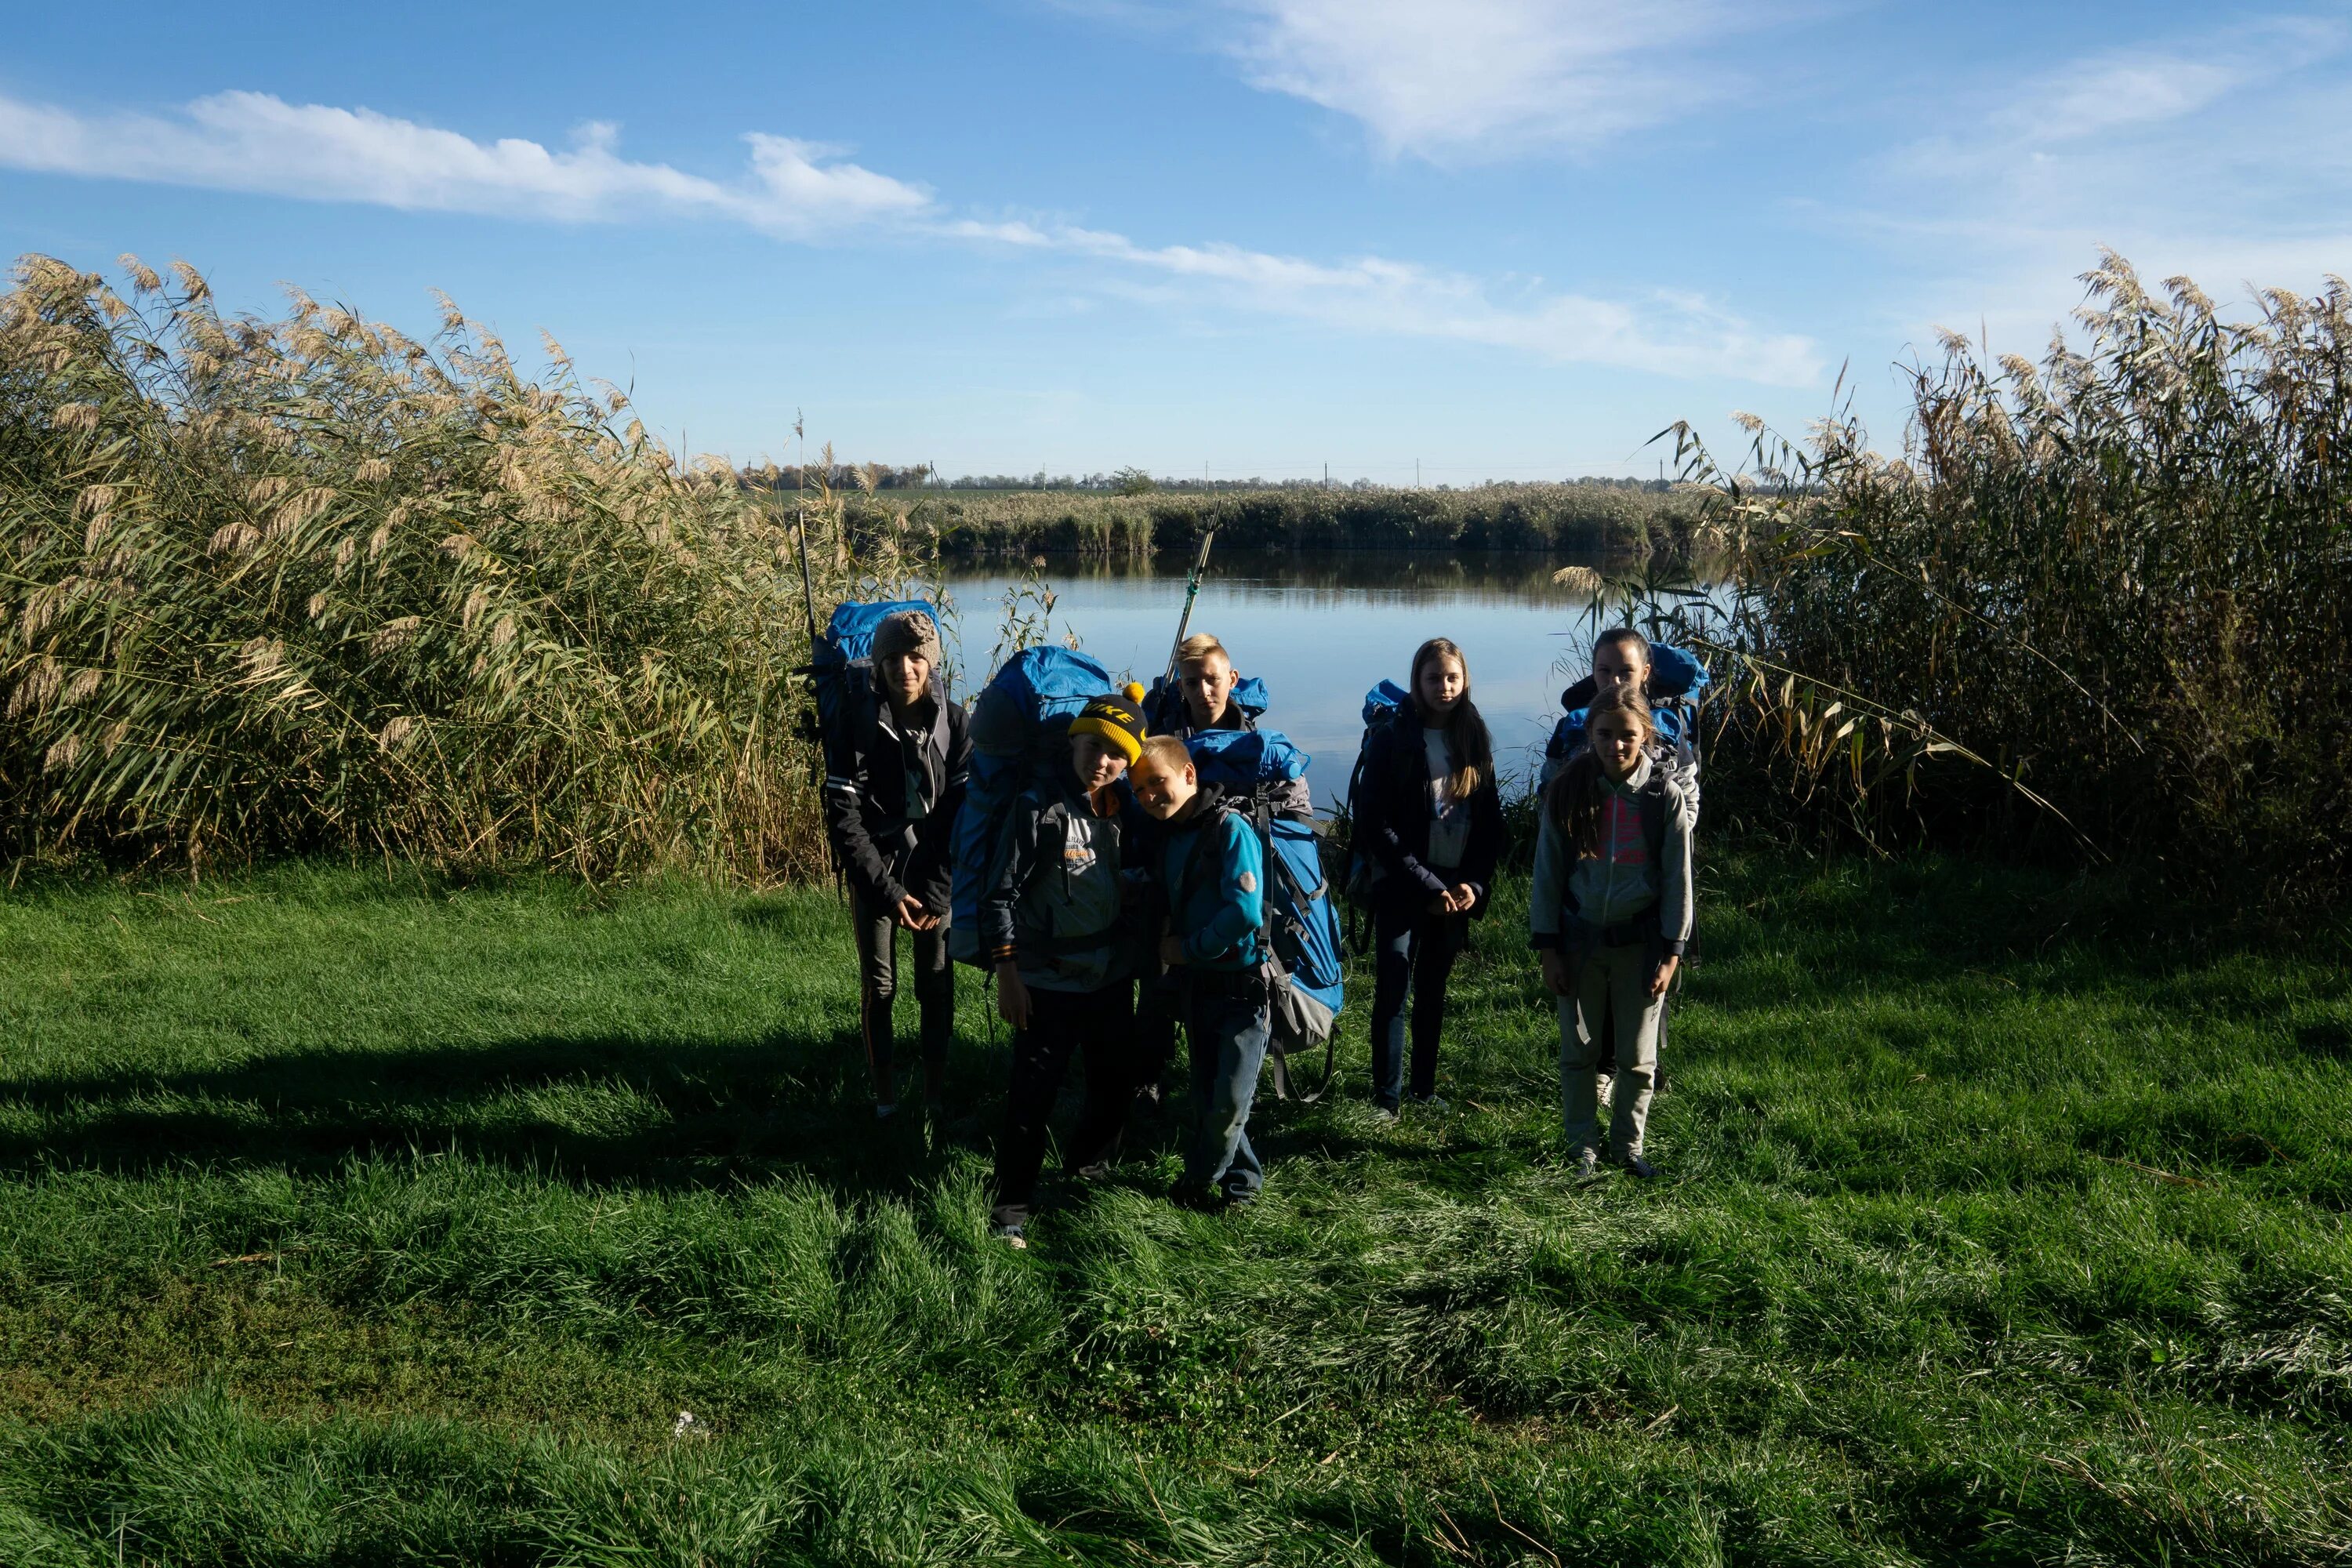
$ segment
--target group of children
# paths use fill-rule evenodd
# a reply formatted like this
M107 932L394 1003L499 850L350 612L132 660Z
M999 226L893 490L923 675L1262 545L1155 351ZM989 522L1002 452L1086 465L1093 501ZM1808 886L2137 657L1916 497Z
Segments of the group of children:
M1265 1179L1245 1129L1271 1036L1265 931L1267 867L1257 832L1201 777L1185 740L1202 730L1250 728L1229 654L1213 637L1181 643L1174 694L1148 715L1140 688L1094 698L1068 725L1068 763L1023 794L1006 818L985 879L976 934L1013 1042L1006 1121L997 1149L993 1233L1022 1247L1047 1144L1047 1121L1072 1056L1082 1059L1086 1103L1063 1163L1083 1181L1104 1175L1137 1101L1155 1102L1179 1025L1189 1047L1189 1121L1177 1201L1213 1209L1250 1204ZM1590 1175L1603 1159L1645 1180L1657 1173L1643 1152L1666 994L1692 932L1692 843L1699 799L1694 756L1673 716L1652 709L1650 645L1623 627L1602 636L1545 763L1529 920L1544 985L1558 998L1562 1117L1570 1156ZM1349 801L1375 944L1371 1096L1379 1113L1393 1121L1406 1102L1440 1110L1435 1077L1448 980L1472 920L1485 917L1507 835L1490 738L1459 646L1435 637L1414 652L1405 702L1367 738ZM872 685L826 737L826 826L847 881L861 968L860 1025L878 1119L896 1114L895 931L910 933L927 1110L939 1113L954 997L946 942L950 843L972 755L965 713L943 690L936 624L912 610L892 615L875 631ZM1608 1135L1598 1129L1603 1080L1610 1080Z

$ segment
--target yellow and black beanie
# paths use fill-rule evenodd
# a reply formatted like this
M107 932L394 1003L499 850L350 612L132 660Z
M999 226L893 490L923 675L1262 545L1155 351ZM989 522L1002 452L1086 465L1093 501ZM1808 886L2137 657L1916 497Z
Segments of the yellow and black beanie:
M1146 692L1139 684L1129 683L1122 692L1092 698L1071 724L1071 734L1097 734L1110 742L1131 766L1139 754L1147 727L1139 705Z

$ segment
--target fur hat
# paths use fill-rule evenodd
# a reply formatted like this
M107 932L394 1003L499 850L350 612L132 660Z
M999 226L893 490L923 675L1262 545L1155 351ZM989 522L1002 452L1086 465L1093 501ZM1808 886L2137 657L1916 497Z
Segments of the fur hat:
M929 615L921 611L900 611L885 617L877 627L871 642L871 655L876 661L893 655L920 654L935 666L941 662L942 652L936 624Z
M1070 727L1071 734L1095 734L1108 741L1131 765L1139 754L1146 727L1139 705L1145 692L1141 685L1131 683L1122 692L1097 697L1088 701Z

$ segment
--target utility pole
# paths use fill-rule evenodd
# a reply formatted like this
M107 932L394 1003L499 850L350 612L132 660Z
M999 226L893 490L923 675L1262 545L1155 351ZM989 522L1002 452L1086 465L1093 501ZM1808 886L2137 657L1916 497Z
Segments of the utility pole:
M1421 461L1417 457L1415 464L1415 486L1417 490L1422 485L1421 467Z
M1323 466L1323 487L1328 490L1329 487L1329 479L1328 464L1327 459Z

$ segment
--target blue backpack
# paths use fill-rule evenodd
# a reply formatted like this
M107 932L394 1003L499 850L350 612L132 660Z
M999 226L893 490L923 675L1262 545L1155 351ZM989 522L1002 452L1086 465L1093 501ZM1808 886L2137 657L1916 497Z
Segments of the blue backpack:
M1370 741L1375 731L1386 728L1410 700L1408 691L1385 678L1366 694L1361 712L1364 729L1348 786L1348 801L1352 828L1356 816L1356 805ZM1379 868L1351 834L1351 844L1344 888L1349 901L1360 910L1370 909Z
M1274 785L1304 778L1311 759L1279 731L1219 730L1198 732L1186 741L1200 782L1222 787L1232 809L1249 822L1258 837L1266 873L1260 948L1271 957L1265 973L1272 992L1270 1048L1277 1096L1312 1103L1329 1087L1336 1046L1336 1019L1343 1005L1340 926L1312 818L1271 805ZM1321 1044L1326 1051L1322 1089L1293 1096L1286 1058Z
M815 748L817 777L824 775L828 741L860 706L860 699L873 688L872 642L881 621L900 611L918 611L937 616L933 605L911 600L838 603L813 647L811 662L801 670L811 679L814 710L804 718L800 731Z
M1145 700L1144 709L1150 733L1182 733L1190 725L1180 687L1170 684L1164 675L1154 679ZM1239 711L1244 731L1254 731L1271 703L1264 680L1255 677L1238 679L1228 697L1228 702Z
M1024 791L1068 763L1068 727L1089 700L1113 691L1117 684L1100 663L1084 652L1045 645L1020 651L997 671L971 705L969 723L972 752L964 800L954 829L949 947L955 960L984 967L979 950L978 910L1008 811Z
M1697 763L1697 710L1713 678L1694 655L1664 643L1650 645L1650 673L1646 686L1659 738L1670 751L1688 748L1693 769ZM1542 776L1548 782L1583 744L1590 710L1589 706L1568 708L1563 695L1564 712L1547 744Z
M817 731L821 734L833 732L856 699L871 688L873 679L872 640L881 622L895 613L915 611L936 616L934 605L921 601L882 601L870 603L845 602L835 605L824 632L817 637L806 672L811 677L815 697Z

